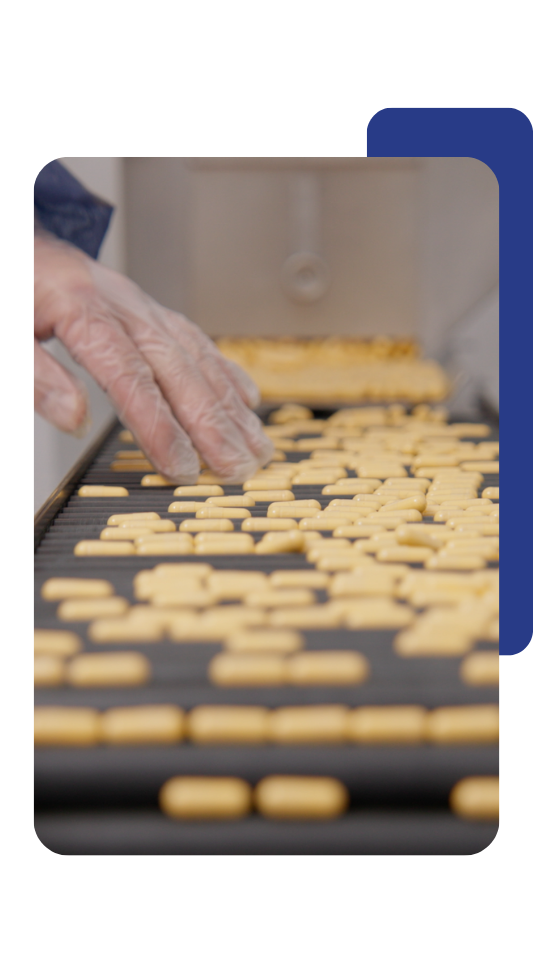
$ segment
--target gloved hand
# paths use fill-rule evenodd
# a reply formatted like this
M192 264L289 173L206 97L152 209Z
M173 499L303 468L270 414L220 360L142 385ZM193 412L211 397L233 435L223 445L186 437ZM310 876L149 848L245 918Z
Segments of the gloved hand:
M258 390L249 377L236 365L223 357L209 338L198 327L183 316L161 306L127 278L96 262L77 248L40 229L35 234L35 410L61 430L76 433L88 421L88 405L85 387L40 346L39 341L58 336L75 360L89 371L112 401L122 422L131 430L142 450L161 474L178 483L196 482L199 469L197 450L212 470L228 482L242 482L271 457L273 446L264 433L259 418L249 409L259 402Z

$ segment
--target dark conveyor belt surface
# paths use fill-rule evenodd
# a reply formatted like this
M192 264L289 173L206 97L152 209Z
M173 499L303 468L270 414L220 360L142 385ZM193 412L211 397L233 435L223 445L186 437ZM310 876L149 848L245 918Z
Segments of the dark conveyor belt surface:
M179 744L108 745L101 743L70 747L38 747L36 751L36 831L45 846L62 854L471 854L489 846L497 830L496 820L459 818L449 808L450 792L460 779L498 775L498 748L492 739L433 744L421 739L413 744L306 744L209 745L193 744L186 733ZM74 557L74 545L81 540L98 540L110 514L150 511L178 523L186 516L168 512L175 487L141 487L142 473L110 469L118 450L134 447L119 440L122 426L116 423L78 466L39 514L36 525L36 628L69 630L79 637L82 653L140 651L151 663L151 678L144 686L77 687L67 684L35 688L36 707L92 708L102 713L115 708L148 705L175 705L188 713L199 706L262 706L272 711L288 706L344 705L351 710L365 706L421 706L429 712L445 707L492 705L498 703L497 685L470 686L461 679L462 654L400 658L393 644L399 629L336 627L302 630L304 652L358 651L371 663L370 677L358 684L217 686L210 680L210 661L223 650L221 641L174 642L167 636L157 642L94 642L89 639L87 621L60 621L57 602L44 600L40 592L49 578L102 578L112 583L115 595L137 605L132 579L140 572L162 564L206 562L216 571L315 571L305 554L213 554L174 556ZM349 791L350 807L341 817L328 821L271 820L254 813L240 820L183 821L170 818L158 808L158 794L166 779L181 775L243 778L252 787L271 774L338 778ZM127 498L81 498L77 492L81 484L123 485L130 492ZM295 499L317 499L323 509L337 496L322 494L322 484L292 486ZM492 652L492 641L486 637L477 639L471 650ZM267 505L261 502L249 509L252 517L266 517ZM241 485L223 485L226 496L245 494ZM287 452L287 461L307 459L309 452ZM498 483L498 474L485 475L481 489ZM318 605L331 601L325 589L315 592ZM410 564L406 570L422 571L422 564ZM241 521L233 520L234 530L241 531ZM333 538L332 531L322 533L322 539ZM264 534L253 533L257 545ZM498 567L490 560L485 571Z

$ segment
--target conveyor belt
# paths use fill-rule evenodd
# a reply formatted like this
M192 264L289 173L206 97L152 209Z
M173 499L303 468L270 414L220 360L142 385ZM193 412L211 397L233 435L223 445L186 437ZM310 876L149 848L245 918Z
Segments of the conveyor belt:
M448 796L454 784L465 776L496 775L498 760L497 745L442 746L421 744L412 746L322 745L203 746L187 743L157 747L40 748L36 753L37 832L44 844L58 852L72 854L296 853L301 854L468 854L485 848L497 833L494 822L462 822L448 811ZM139 650L150 659L153 671L150 684L142 688L37 688L36 705L85 706L102 710L115 706L170 703L188 710L198 705L223 704L278 706L307 704L378 705L418 704L428 709L444 706L497 702L497 688L470 688L459 679L460 658L398 658L392 649L393 631L352 631L332 629L303 632L306 650L355 649L367 655L372 667L371 679L359 686L218 688L208 682L207 665L222 645L207 643L102 644L102 651ZM77 632L86 652L100 649L88 640L85 623L61 623L56 616L57 603L44 601L39 593L45 580L53 576L101 577L111 581L117 594L133 602L132 579L137 572L164 562L205 560L216 569L261 570L313 568L301 554L75 558L72 550L79 539L97 539L111 513L155 510L163 518L177 519L167 511L174 488L145 488L140 485L141 473L112 471L109 466L122 444L117 423L79 464L36 518L36 627L63 628ZM350 792L351 808L343 818L324 824L268 821L255 814L236 823L177 823L156 810L158 791L167 778L180 774L239 776L254 785L265 774L329 775L340 779ZM118 484L128 488L128 498L81 499L76 492L78 484ZM321 495L322 486L294 486L295 498L317 498L324 507L333 498ZM250 510L253 516L266 516L267 505L258 504ZM242 486L227 485L225 494L243 494ZM484 478L484 486L499 484L497 475ZM302 460L306 452L288 454L288 460ZM484 641L474 647L491 650L491 643Z

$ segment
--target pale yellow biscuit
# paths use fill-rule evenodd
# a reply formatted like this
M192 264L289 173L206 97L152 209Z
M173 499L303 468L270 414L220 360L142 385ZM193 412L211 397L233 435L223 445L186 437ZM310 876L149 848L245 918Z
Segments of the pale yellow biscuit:
M109 709L101 715L100 722L101 729L100 736L102 741L112 744L158 744L175 743L181 741L187 733L187 718L184 712L177 706L170 704L166 705L147 705Z
M278 475L273 475L270 477L257 476L243 483L243 489L252 496L252 492L259 494L274 490L277 486L280 491L290 490L291 486L290 481L286 480L286 475L281 473ZM271 500L278 500L277 498Z
M271 741L283 744L310 743L342 743L345 739L348 710L345 706L337 705L312 705L296 707L286 707L278 709L272 712L269 719L269 736Z
M74 554L77 556L116 556L131 555L135 554L135 544L129 541L104 541L84 540L77 543L74 548Z
M408 605L399 604L388 598L368 598L353 600L348 607L343 607L345 624L350 628L358 630L364 629L377 630L390 630L409 626L414 620L414 613Z
M107 521L107 526L116 526L124 524L131 525L140 524L142 527L145 522L161 520L159 514L155 512L130 512L132 513L116 514L110 516Z
M196 485L186 485L178 486L173 492L175 497L203 497L221 496L225 493L223 489L220 485L214 484L198 484Z
M303 646L303 638L299 632L285 629L244 628L233 632L225 638L224 643L227 650L234 652L278 652L286 654L300 650Z
M141 479L141 486L148 487L170 487L175 483L159 474L146 474Z
M208 678L214 685L228 687L277 686L285 684L287 680L287 670L286 659L278 654L263 653L249 654L227 652L214 656L208 667Z
M97 744L100 737L100 716L98 711L88 708L77 708L50 706L35 707L34 714L34 740L36 746L74 746L83 747Z
M496 820L499 816L499 778L492 776L477 776L463 779L456 784L449 795L449 803L452 810L459 817L472 820Z
M215 532L230 532L234 531L234 527L233 522L229 519L217 519L213 518L200 520L196 518L183 520L179 527L179 531L195 533L206 531Z
M460 676L462 681L466 684L473 687L486 686L499 686L499 655L495 652L478 651L468 655L462 662L460 668Z
M123 487L100 485L83 485L78 490L77 494L81 497L121 497L128 496L129 494L128 490Z
M274 570L269 576L269 583L276 588L303 587L318 589L326 589L330 582L330 577L325 573L312 570L290 570Z
M337 651L325 651L305 651L289 658L287 664L287 674L289 683L296 685L353 685L362 684L370 675L370 663L360 652L343 650Z
M65 679L65 663L63 658L59 656L48 654L42 654L34 656L34 687L55 687L63 684Z
M144 685L149 681L151 674L151 664L145 656L137 652L113 652L105 654L84 654L78 655L66 666L66 679L68 684L78 687L130 686Z
M241 530L249 532L283 531L294 530L298 528L298 524L294 519L282 518L247 518L241 524Z
M237 819L246 816L251 808L251 788L245 781L235 778L176 776L163 785L159 795L160 809L167 815L176 819Z
M259 590L250 593L245 596L245 604L249 606L268 608L313 605L316 601L316 597L313 591L305 587L289 588L273 588L269 587L261 591Z
M329 604L322 604L305 607L279 608L269 612L269 624L275 627L285 627L303 630L313 630L338 627L341 622L340 616Z
M275 488L272 489L260 490L250 490L249 494L253 503L267 502L272 503L280 501L291 501L295 500L295 496L291 490Z
M251 592L257 590L264 590L268 585L268 576L260 571L213 571L208 575L207 584L209 589L219 601L225 601L241 599Z
M426 710L421 706L401 705L399 706L366 706L352 710L347 716L346 729L346 736L349 740L361 743L376 744L414 744L423 741L425 734L425 728Z
M101 579L70 578L60 578L54 577L46 580L43 584L41 590L41 597L48 601L62 600L73 598L106 598L114 594L114 587L109 581Z
M129 541L133 542L142 536L146 536L153 533L151 529L147 527L115 526L110 526L103 529L100 533L100 540L105 541Z
M115 617L125 614L130 605L126 598L113 596L108 598L74 598L65 600L58 606L57 617L63 621L89 621L95 618L108 617Z
M497 742L499 737L499 713L497 705L466 705L462 706L437 708L429 713L426 720L426 736L429 741L442 744L465 743L490 743Z
M205 506L206 502L191 500L189 501L179 501L171 502L168 508L168 512L173 513L187 514L196 515L196 512Z
M269 776L257 784L254 794L255 807L266 818L287 819L330 819L339 817L349 806L349 796L341 781L331 778L285 776Z
M191 741L202 744L218 743L223 744L259 744L264 742L268 739L270 714L267 709L255 706L233 706L207 705L194 708L189 714L189 731Z
M52 629L35 629L34 634L34 651L35 655L50 655L64 657L69 657L80 651L82 644L80 637L74 632L66 630Z
M401 545L396 546L387 546L380 549L376 555L376 560L383 563L394 562L419 563L427 561L433 554L433 550L429 547Z
M279 532L267 532L255 547L255 553L260 554L287 553L299 553L305 550L305 541L304 534L298 530L293 531Z
M207 505L196 512L196 518L202 519L209 518L225 518L230 519L247 518L251 516L250 511L246 508L220 507L212 505Z

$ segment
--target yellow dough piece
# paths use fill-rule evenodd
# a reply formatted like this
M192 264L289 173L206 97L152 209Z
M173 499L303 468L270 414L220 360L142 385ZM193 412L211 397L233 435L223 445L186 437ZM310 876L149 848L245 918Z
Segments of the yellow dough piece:
M286 659L278 654L268 654L264 653L248 654L231 653L225 652L214 657L209 664L208 673L209 679L214 685L227 687L232 686L238 687L261 686L277 686L285 684L287 679Z
M77 493L81 497L125 497L129 495L129 493L127 489L123 487L99 485L84 485L79 488Z
M273 502L269 504L267 511L267 518L288 518L299 519L309 517L313 517L322 510L320 503L314 499L303 499L290 502Z
M226 819L238 819L246 816L251 808L251 788L245 781L235 778L197 777L179 776L172 778L163 785L159 795L160 808L165 814L175 819L209 819L213 820Z
M426 733L428 740L439 744L468 743L493 743L498 741L499 735L499 713L497 705L467 705L463 706L439 708L429 712L426 721Z
M49 655L63 657L70 657L82 649L82 643L80 637L74 632L66 630L50 629L35 629L34 634L34 651L35 655Z
M241 525L241 530L248 532L263 532L284 531L295 530L299 527L297 523L294 519L282 518L248 518L243 521Z
M251 512L246 508L220 507L208 504L196 512L196 518L201 519L217 518L238 519L247 518L251 516Z
M269 582L271 586L277 588L304 587L316 589L326 589L330 582L330 576L323 572L319 572L311 570L298 570L290 569L273 571L269 576Z
M428 547L402 545L397 546L385 546L376 553L376 561L385 563L394 562L418 563L425 562L433 556L433 550Z
M397 603L387 598L370 598L366 599L352 599L344 609L344 622L350 629L389 630L405 627L413 623L415 616L410 606Z
M64 600L57 608L57 617L63 621L89 621L95 618L106 617L116 617L125 613L129 607L129 602L123 597L112 596L108 598L98 598L82 599L76 598Z
M499 686L499 655L494 652L479 651L468 655L462 662L460 668L460 676L462 681L466 684L473 687L486 686Z
M234 531L234 527L233 522L229 519L217 519L213 518L207 519L196 519L186 519L180 523L179 531L186 532L195 533L207 531L212 532L230 532Z
M206 502L192 500L190 501L179 501L171 502L168 508L168 513L177 513L195 515L197 511L202 509L206 504Z
M266 502L271 503L278 502L291 501L296 500L292 490L272 488L274 489L265 489L249 490L249 495L253 502L254 503Z
M284 627L302 630L313 630L337 627L341 624L341 615L329 604L321 604L304 607L280 608L273 610L269 616L269 625L276 627Z
M303 639L301 634L295 631L284 629L245 628L233 632L224 641L227 651L248 653L253 652L276 652L287 654L300 650L303 646Z
M135 555L135 544L129 541L106 541L84 540L77 543L74 548L74 555L79 556L114 556Z
M207 584L209 589L219 601L225 601L243 599L248 594L253 591L266 589L268 585L268 577L261 571L213 571L208 575Z
M270 712L265 708L253 706L232 706L208 705L194 708L189 715L190 740L202 744L218 743L225 744L259 744L268 740Z
M53 601L74 598L106 598L114 594L114 587L109 581L101 579L67 578L58 578L54 577L46 580L43 584L41 590L41 597L46 600Z
M296 553L304 551L305 547L305 541L304 534L298 530L291 530L293 531L279 532L273 531L266 533L256 546L254 550L258 554L287 553Z
M120 618L103 618L92 621L88 629L88 636L94 643L127 643L146 643L162 641L164 634L164 624L162 619L149 616L145 612L142 616L132 615Z
M65 663L63 658L59 656L48 654L43 654L34 656L34 687L55 687L63 684L65 679Z
M36 746L50 747L63 746L74 746L83 747L97 744L100 738L100 716L98 711L88 708L77 708L50 706L41 706L34 709L34 740Z
M290 481L286 480L286 475L279 475L266 478L259 476L244 482L242 490L247 491L252 498L254 492L259 495L265 493L271 493L271 491L276 489L276 482L279 480L278 490L284 493L287 489L290 493L291 484ZM273 498L270 500L281 500L281 498Z
M167 705L147 705L109 709L102 714L100 721L101 731L100 736L102 741L112 744L162 744L180 742L187 733L187 718L184 712L177 706L169 704Z
M135 542L138 538L152 534L152 529L145 527L133 527L126 525L120 525L116 526L110 526L103 529L100 533L100 541L122 541Z
M477 776L463 779L456 784L449 795L449 803L453 812L460 817L471 820L496 820L499 816L499 778L491 776Z
M66 679L68 684L77 687L132 686L144 685L149 681L151 674L151 664L145 656L136 652L117 652L104 654L83 654L76 656L66 667Z
M308 743L340 743L345 741L348 710L345 706L337 705L325 705L317 706L312 705L296 707L286 707L278 709L272 712L269 721L269 736L272 741L283 744Z
M227 496L212 496L207 499L206 505L212 505L218 507L252 507L255 503L250 495L243 495Z
M295 685L352 685L361 684L370 676L370 665L367 659L360 652L343 650L337 651L305 651L289 658L287 664L288 682Z
M131 512L133 513L115 514L110 516L107 521L108 526L130 525L131 526L141 526L145 525L149 522L161 520L159 514L155 512Z
M178 486L173 492L175 497L207 497L220 496L224 495L224 490L220 485L214 484L198 484L196 485L186 485Z
M146 487L171 487L175 483L158 474L145 474L141 479L141 486Z
M349 806L349 796L343 784L336 779L330 778L287 776L269 776L257 784L254 793L255 808L265 817L279 819L331 819L339 817Z
M347 714L346 737L350 740L360 743L373 744L413 744L421 742L425 737L425 730L426 710L419 706L368 706L355 709Z

